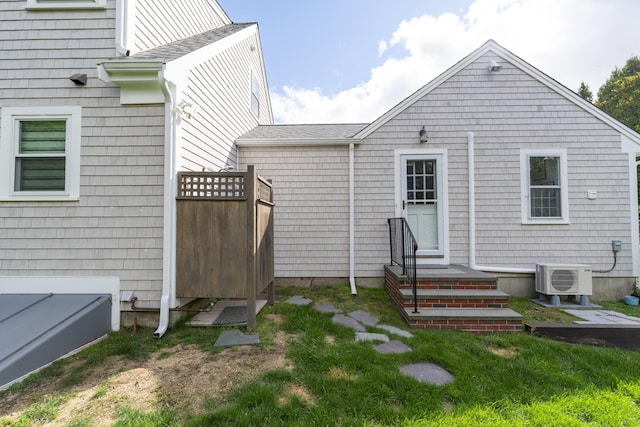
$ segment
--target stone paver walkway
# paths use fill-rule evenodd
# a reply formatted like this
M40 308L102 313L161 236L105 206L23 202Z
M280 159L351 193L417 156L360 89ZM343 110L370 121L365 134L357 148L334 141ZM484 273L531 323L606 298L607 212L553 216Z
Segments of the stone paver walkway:
M626 315L618 312L607 310L563 310L566 312L576 317L583 319L582 321L575 321L576 324L631 324L636 325L640 324L640 318Z
M342 314L343 310L331 304L320 304L312 308L322 313L333 314L332 321L337 324L356 330L356 341L372 342L381 343L374 346L373 350L380 354L397 354L411 352L411 347L399 340L390 340L387 334L376 332L369 332L366 327L384 330L389 333L409 339L415 337L412 333L390 325L379 324L379 319L362 310L353 311L347 315ZM400 366L399 370L402 374L410 376L419 381L437 385L443 385L455 380L451 374L439 366L429 362L423 362ZM240 330L225 330L221 334L213 347L225 347L241 345L255 345L261 343L258 335L243 334ZM304 306L312 304L313 300L300 296L294 296L285 301L286 303Z
M331 304L321 304L313 307L319 312L333 314L332 322L354 329L356 333L355 341L383 342L372 348L379 354L398 354L412 351L411 347L399 340L390 340L387 334L366 331L367 327L385 330L389 333L406 338L413 338L414 336L411 332L389 325L379 324L379 319L364 311L357 310L344 315L341 309ZM429 362L414 363L398 367L401 373L412 377L421 382L425 382L436 385L443 385L455 380L449 372L437 365ZM311 300L299 296L295 296L286 301L291 303L301 305L301 300L304 305L311 304Z

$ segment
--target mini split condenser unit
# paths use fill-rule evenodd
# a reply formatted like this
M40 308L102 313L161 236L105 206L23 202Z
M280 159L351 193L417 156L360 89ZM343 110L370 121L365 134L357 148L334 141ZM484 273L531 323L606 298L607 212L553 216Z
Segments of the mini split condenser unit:
M536 274L535 278L536 288L536 292L547 295L592 295L592 273L591 266L585 265L542 264L536 265Z

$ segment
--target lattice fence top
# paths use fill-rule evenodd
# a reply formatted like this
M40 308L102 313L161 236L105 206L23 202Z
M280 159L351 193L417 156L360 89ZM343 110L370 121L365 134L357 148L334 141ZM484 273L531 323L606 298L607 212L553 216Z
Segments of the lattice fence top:
M198 199L221 200L246 200L245 183L246 178L244 173L183 173L178 174L179 183L177 199Z

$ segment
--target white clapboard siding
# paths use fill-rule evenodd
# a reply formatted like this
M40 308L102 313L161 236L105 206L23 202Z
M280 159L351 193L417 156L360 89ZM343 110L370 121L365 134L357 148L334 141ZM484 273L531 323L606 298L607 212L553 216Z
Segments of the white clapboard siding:
M119 276L121 290L134 290L142 305L157 304L162 286L162 262L164 105L136 106L121 106L119 99L119 89L97 79L96 64L115 56L114 31L115 0L108 0L106 10L63 11L24 11L24 1L0 1L0 108L8 106L78 105L82 107L82 118L80 200L68 202L0 202L0 276ZM74 73L87 73L87 86L76 86L68 79Z
M273 180L275 209L274 213L275 275L282 278L312 278L316 277L345 278L349 276L349 190L348 147L241 148L241 168L251 164L255 165L259 174Z
M226 166L237 166L237 156L234 140L259 124L271 124L272 120L262 61L257 49L257 35L253 34L246 39L229 48L207 61L199 65L189 72L187 88L184 97L199 107L197 113L182 123L182 146L180 164L181 169L196 171L210 169L215 171ZM251 109L251 79L252 71L258 74L261 85L261 114L258 118Z
M135 52L140 52L216 28L232 23L216 2L212 0L136 0Z

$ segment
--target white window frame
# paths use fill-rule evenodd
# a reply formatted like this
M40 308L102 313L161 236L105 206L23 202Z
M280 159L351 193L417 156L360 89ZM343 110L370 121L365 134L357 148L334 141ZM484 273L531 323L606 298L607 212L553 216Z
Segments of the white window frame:
M50 10L53 9L106 9L106 0L75 0L77 1L69 0L28 0L25 9L29 10L46 9Z
M81 112L81 106L49 106L47 107L3 107L1 113L0 152L0 200L7 201L73 201L79 199L80 181ZM19 120L62 120L67 120L67 138L65 142L65 191L15 191L15 179L16 157L18 148L19 128Z
M521 218L523 224L569 224L569 213L567 149L522 149L520 152L521 194ZM530 157L559 157L560 171L561 217L542 217L531 217L530 194Z

